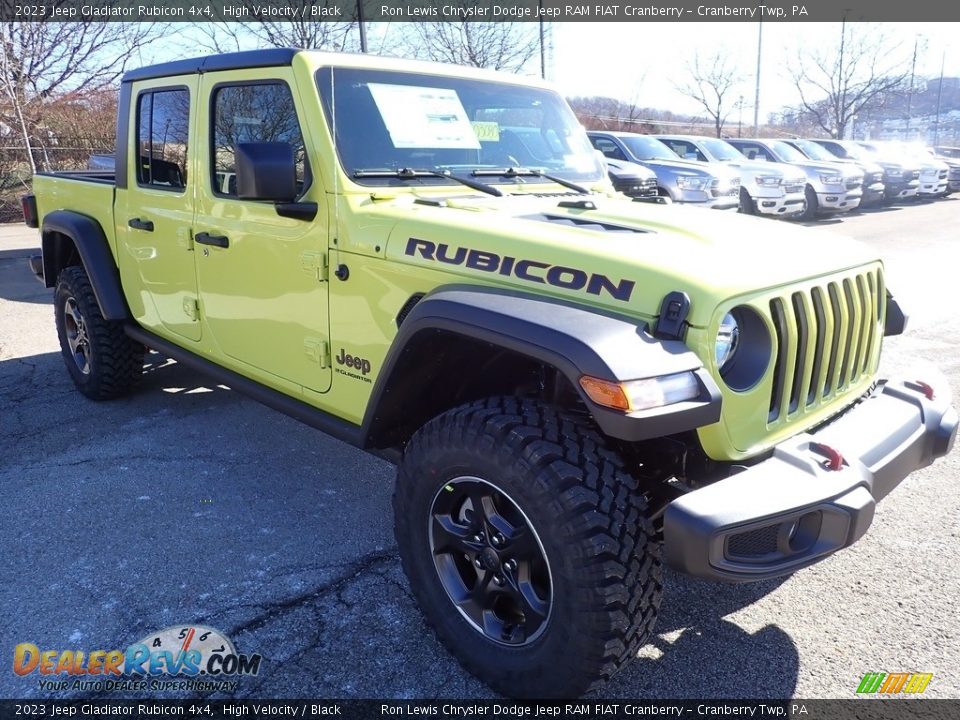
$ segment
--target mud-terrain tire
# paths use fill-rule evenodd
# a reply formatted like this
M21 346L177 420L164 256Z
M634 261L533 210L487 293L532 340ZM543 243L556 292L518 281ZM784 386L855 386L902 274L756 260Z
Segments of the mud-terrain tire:
M414 435L399 466L394 497L395 530L402 564L428 624L463 667L506 696L536 698L577 696L602 684L634 656L655 626L662 592L660 549L648 512L647 500L616 454L588 422L536 401L509 397L488 399L460 406L433 419Z
M106 400L123 396L135 387L142 374L144 346L130 339L124 332L122 322L105 320L102 315L87 274L81 266L71 266L63 269L59 275L54 297L55 320L62 354L68 372L79 391L93 400Z

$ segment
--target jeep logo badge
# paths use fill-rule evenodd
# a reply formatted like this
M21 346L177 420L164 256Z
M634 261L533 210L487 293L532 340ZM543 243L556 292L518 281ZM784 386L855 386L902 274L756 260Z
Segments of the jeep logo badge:
M340 354L335 358L337 363L359 371L365 377L371 370L371 364L369 360L364 358L347 354L344 348L341 348Z

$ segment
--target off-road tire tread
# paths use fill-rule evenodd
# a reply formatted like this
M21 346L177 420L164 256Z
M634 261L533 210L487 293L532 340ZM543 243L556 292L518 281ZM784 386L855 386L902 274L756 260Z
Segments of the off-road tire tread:
M539 401L510 397L497 397L470 403L446 412L426 424L410 441L399 469L393 504L399 538L403 526L415 516L404 500L407 487L418 480L408 475L407 468L423 467L439 449L473 444L486 452L502 454L528 466L525 474L545 502L558 502L569 548L581 554L577 562L583 566L577 601L582 605L577 633L587 635L590 652L576 657L552 658L551 662L570 664L564 686L538 687L538 696L577 695L599 687L632 659L654 630L663 589L659 542L648 513L648 503L635 478L625 471L623 461L586 419L578 418ZM528 694L515 680L498 674L495 668L484 667L458 651L458 643L427 618L442 643L460 660L464 667L498 691L508 695ZM408 576L412 577L408 549L401 547L401 559ZM412 587L414 595L424 608L424 588Z
M122 322L105 320L102 315L91 284L86 272L82 266L70 266L63 269L58 278L55 300L55 308L58 336L63 337L62 319L59 298L62 290L74 297L84 318L92 349L91 374L85 379L77 377L70 365L73 361L61 340L61 348L70 373L80 391L89 398L96 400L111 400L126 395L136 387L142 376L145 347L125 335Z

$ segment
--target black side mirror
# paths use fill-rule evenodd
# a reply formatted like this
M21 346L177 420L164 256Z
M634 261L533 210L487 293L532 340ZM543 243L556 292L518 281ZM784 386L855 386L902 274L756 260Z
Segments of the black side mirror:
M235 147L235 153L237 184L237 198L242 199L287 202L293 201L297 197L296 168L293 145L285 142L259 142L257 143L238 143Z

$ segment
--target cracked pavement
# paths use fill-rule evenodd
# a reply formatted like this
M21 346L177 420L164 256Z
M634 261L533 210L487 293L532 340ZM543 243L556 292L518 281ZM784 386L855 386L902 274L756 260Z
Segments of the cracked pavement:
M34 231L0 225L0 697L53 697L37 686L37 675L20 679L10 671L14 645L29 641L45 649L121 649L154 631L174 625L205 624L223 631L242 652L263 654L260 676L239 679L236 698L485 698L493 695L453 660L424 625L400 568L392 533L391 503L392 467L217 385L157 355L152 355L140 391L130 398L97 405L74 391L57 349L50 292L30 277L25 258L38 242ZM960 697L957 600L960 595L958 451L934 466L914 474L880 506L872 530L855 547L784 580L748 585L719 585L669 574L658 632L633 663L602 691L607 697L850 697L867 671L933 672L927 696ZM960 198L817 223L868 241L888 260L888 284L913 314L907 335L886 340L886 368L927 378L925 362L938 366L960 396L960 322L952 292L960 256L955 234ZM774 243L777 221L768 221Z

